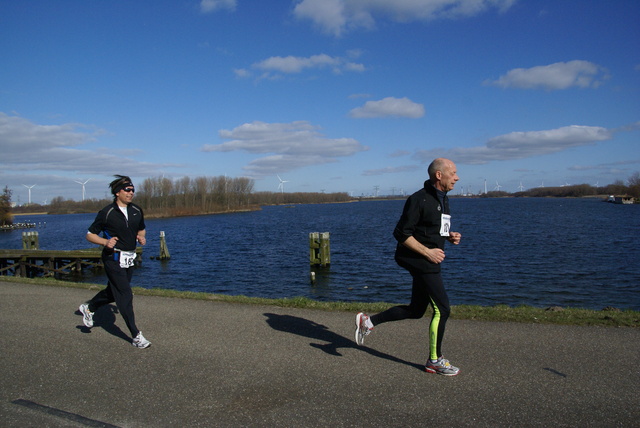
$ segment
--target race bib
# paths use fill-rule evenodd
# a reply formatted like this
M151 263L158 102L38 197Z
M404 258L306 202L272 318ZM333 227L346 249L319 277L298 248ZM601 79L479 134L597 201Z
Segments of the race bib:
M449 231L450 233L451 220L451 216L447 214L441 214L441 221L440 236L450 236Z
M123 268L128 268L133 266L134 265L134 261L137 255L136 255L135 251L122 251L121 250L119 259L120 261L120 267Z

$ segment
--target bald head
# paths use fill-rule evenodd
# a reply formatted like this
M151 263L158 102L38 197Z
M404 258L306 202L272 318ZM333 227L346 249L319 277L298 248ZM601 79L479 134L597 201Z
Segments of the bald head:
M447 192L453 189L455 184L459 179L456 166L451 160L444 158L437 158L429 165L428 170L430 181L437 189Z

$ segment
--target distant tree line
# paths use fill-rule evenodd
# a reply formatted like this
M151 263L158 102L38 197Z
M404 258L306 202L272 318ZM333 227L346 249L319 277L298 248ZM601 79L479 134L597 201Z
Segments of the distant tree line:
M172 180L164 177L148 178L136 187L136 203L144 208L148 216L153 217L179 216L244 210L251 209L250 197L254 186L254 180L245 177L237 178L232 178L224 176L212 177L202 177L193 178L187 177Z
M618 180L613 183L606 186L597 187L586 184L572 185L553 187L539 187L520 192L512 193L501 191L491 191L479 196L486 197L503 197L507 196L526 197L584 197L604 195L609 195L630 196L637 199L640 198L640 173L636 172L628 179L628 185L625 185L623 181Z
M113 201L110 199L87 199L83 201L76 201L59 196L52 198L50 203L45 205L36 203L26 204L12 208L13 214L40 213L55 214L71 214L96 212L103 207Z
M172 180L164 177L148 178L136 187L136 196L134 201L143 208L148 217L167 217L253 210L265 205L326 203L338 203L359 200L343 192L336 193L274 192L254 192L254 179L244 178L218 177L185 177ZM586 184L552 187L540 187L521 192L511 193L500 191L491 191L479 197L584 197L605 195L629 196L640 199L640 173L636 172L628 180L628 184L618 180L612 184L601 187L596 187ZM106 205L112 202L112 199L90 199L82 201L66 200L60 196L52 199L49 205L30 204L11 208L11 190L6 186L0 197L0 225L12 224L12 214L39 212L53 214L86 213L96 212ZM398 198L389 196L385 198Z
M167 217L252 210L256 210L263 205L275 205L280 204L344 202L352 199L345 193L298 193L254 192L254 180L245 177L233 178L224 176L210 177L203 176L194 178L186 177L172 180L164 177L147 178L137 188L136 202L145 209L145 213L150 217Z
M89 199L82 201L66 200L62 197L58 196L59 197L53 197L47 211L46 206L42 207L50 214L61 214L80 213L97 212L113 200L111 199ZM31 211L34 211L33 206Z
M134 202L144 208L147 217L168 217L205 214L252 210L257 210L263 205L294 204L343 202L354 200L345 193L293 193L271 192L253 192L254 180L247 178L232 178L224 176L215 177L184 177L174 180L163 177L148 178L136 187L136 194ZM87 199L83 201L75 201L58 196L52 199L50 205L31 204L12 208L14 213L33 213L37 212L53 214L90 213L98 211L107 204L111 203L113 199ZM10 205L11 191L7 189L8 193L6 207L8 214L12 211Z

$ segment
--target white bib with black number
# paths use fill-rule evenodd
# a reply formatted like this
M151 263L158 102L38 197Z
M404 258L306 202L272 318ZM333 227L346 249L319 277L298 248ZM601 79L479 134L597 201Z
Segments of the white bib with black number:
M120 267L123 268L128 268L133 266L134 265L134 261L137 255L136 255L135 251L121 251L120 254Z
M441 214L441 221L440 236L450 236L449 231L450 233L451 220L451 216L447 214Z

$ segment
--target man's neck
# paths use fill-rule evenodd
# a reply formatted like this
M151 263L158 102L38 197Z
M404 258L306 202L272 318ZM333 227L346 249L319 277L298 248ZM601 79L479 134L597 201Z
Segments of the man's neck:
M439 181L437 181L434 183L433 181L429 180L429 183L438 191L442 192L446 194L447 192L442 189L442 186L441 186Z

